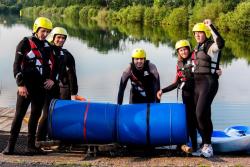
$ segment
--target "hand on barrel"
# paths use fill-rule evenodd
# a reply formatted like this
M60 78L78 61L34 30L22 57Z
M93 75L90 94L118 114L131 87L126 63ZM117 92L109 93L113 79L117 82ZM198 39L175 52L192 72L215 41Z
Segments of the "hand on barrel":
M162 94L162 90L159 90L157 93L157 97L160 101Z

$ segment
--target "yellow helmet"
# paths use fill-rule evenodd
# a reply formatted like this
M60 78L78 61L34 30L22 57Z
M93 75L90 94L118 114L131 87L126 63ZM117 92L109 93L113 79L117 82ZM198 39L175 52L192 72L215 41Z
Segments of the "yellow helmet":
M53 28L53 30L51 32L51 33L53 36L58 34L61 35L65 35L67 38L68 34L67 31L65 31L67 30L61 27L57 27Z
M191 48L190 44L188 40L181 40L177 41L175 45L175 49L177 50L182 47L189 47L190 51L191 49Z
M51 20L45 17L38 17L35 21L33 27L33 32L36 33L40 27L45 28L50 30L54 27L52 27L52 22L50 21Z
M211 37L211 33L208 27L203 23L199 23L195 24L192 31L194 32L199 31L203 31L205 33L206 37L206 38L210 38Z
M132 54L132 58L146 58L146 53L143 49L139 48L138 48L134 50L133 50Z
M48 42L52 43L54 39L55 35L64 35L67 39L68 34L66 30L67 29L65 29L61 27L55 27L48 36L47 38Z

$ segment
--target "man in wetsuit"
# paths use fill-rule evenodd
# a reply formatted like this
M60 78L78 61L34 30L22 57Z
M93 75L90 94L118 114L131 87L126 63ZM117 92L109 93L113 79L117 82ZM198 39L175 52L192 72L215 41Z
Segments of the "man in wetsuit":
M27 155L42 154L44 153L35 146L35 140L36 132L38 121L42 111L44 105L45 95L46 90L50 90L54 86L55 82L56 75L55 68L55 57L52 49L46 39L52 28L52 22L48 18L40 17L35 20L33 27L33 32L32 36L24 38L17 46L16 51L15 60L13 66L14 77L15 77L18 88L17 95L16 110L13 122L11 128L10 135L7 147L3 150L2 154L9 155L14 154L14 149L21 127L23 119L25 115L30 104L31 104L31 111L29 119L28 128L28 132L27 147L25 151Z
M59 73L58 77L60 90L60 94L58 98L57 94L53 92L50 92L49 97L47 97L47 107L43 110L43 114L39 123L37 135L37 141L45 141L47 136L48 130L48 122L47 124L48 116L48 110L50 102L53 98L57 98L68 100L76 100L77 96L78 88L76 73L75 66L75 62L74 58L70 52L66 49L62 48L67 38L68 34L66 30L64 28L60 27L55 27L51 32L49 36L48 35L48 40L51 44L54 51L57 57L58 63L58 73Z
M138 48L133 51L132 56L132 61L123 73L120 82L117 103L122 105L124 93L128 80L132 81L131 82L130 98L129 103L133 104L138 103L153 103L160 102L156 96L157 95L157 91L160 90L160 81L158 72L156 66L148 60L146 60L146 53L143 49L139 48Z

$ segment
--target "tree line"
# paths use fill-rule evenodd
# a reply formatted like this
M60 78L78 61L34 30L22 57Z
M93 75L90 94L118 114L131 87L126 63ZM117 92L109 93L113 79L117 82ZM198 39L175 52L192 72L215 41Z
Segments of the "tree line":
M182 27L191 28L196 22L200 22L205 18L210 18L215 22L219 29L223 29L225 31L232 31L246 34L250 34L249 28L250 22L249 18L250 4L250 0L53 0L55 1L47 0L0 0L0 13L17 13L21 10L22 15L26 17L48 16L49 17L59 17L63 16L83 20L89 19L98 20L109 22L109 24L114 24L140 23L146 25L159 25L167 28Z
M90 47L96 48L100 52L107 53L111 50L124 50L124 44L126 41L130 41L133 43L142 40L153 44L157 46L165 44L173 48L176 42L177 41L184 38L190 40L192 46L195 46L196 42L192 37L193 35L191 31L187 29L174 26L168 27L159 26L143 25L139 23L115 24L109 24L105 22L100 22L90 19L86 20L82 20L65 17L51 17L52 21L55 26L61 26L66 28L71 37L74 37L84 42ZM224 56L222 56L222 64L226 65L231 63L233 59L244 58L250 65L250 55L249 57L250 48L249 37L245 35L234 33L228 33L220 30L222 36L226 41L225 47L223 51ZM32 28L33 23L35 18L29 18L23 17L21 20L18 16L8 15L0 15L0 25L2 22L3 26L11 27L17 23L23 24L28 28Z
M38 0L33 0L33 5L37 3L36 7L32 6L32 3L29 4L30 7L26 7L22 9L24 17L30 17L45 16L52 17L54 16L59 17L63 16L83 20L89 19L105 21L111 24L116 23L114 24L140 23L146 25L159 25L169 29L170 26L191 28L196 22L199 22L206 18L212 19L219 28L225 31L232 31L246 34L250 34L249 29L250 20L249 22L250 0L111 0L95 0L91 1L87 0L71 0L67 1L63 0L56 0L52 2L45 0L44 1ZM28 0L22 0L23 5L27 5ZM46 5L50 2L50 7ZM66 4L70 6L61 6Z
M2 5L9 6L18 6L24 8L24 7L43 6L49 7L53 6L60 7L67 7L73 5L86 5L102 7L106 7L113 10L118 10L125 7L135 5L156 6L154 5L161 6L166 6L175 8L176 7L185 6L189 6L193 7L196 3L201 3L204 5L213 1L214 0L52 0L54 1L48 0L0 0L0 4ZM232 9L236 5L242 1L243 0L218 0L221 2L226 6L227 6Z

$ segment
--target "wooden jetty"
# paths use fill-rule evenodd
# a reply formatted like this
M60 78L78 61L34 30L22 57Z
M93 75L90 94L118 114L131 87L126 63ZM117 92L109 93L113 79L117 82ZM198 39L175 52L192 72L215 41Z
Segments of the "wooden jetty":
M11 126L15 113L15 108L4 107L0 107L0 131L9 132L11 128ZM23 121L21 129L21 132L27 132L28 130L27 121ZM29 114L29 111L26 113Z

